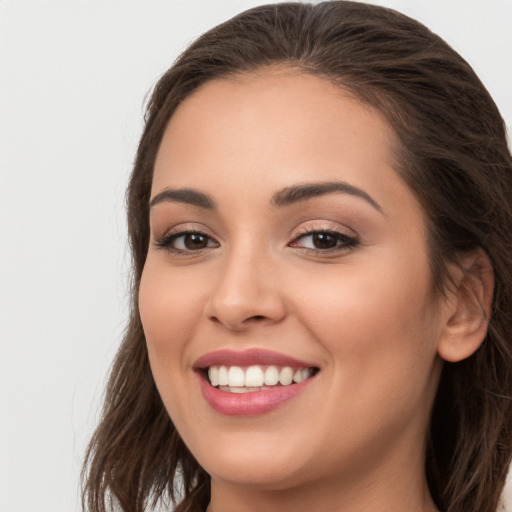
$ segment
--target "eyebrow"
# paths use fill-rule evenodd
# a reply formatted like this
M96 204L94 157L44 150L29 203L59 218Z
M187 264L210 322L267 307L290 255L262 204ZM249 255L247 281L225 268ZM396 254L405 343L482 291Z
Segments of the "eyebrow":
M366 191L342 181L335 181L333 182L309 183L296 185L288 187L274 194L271 203L273 206L280 207L286 206L317 197L334 193L342 193L351 195L363 199L378 211L383 214L382 208Z
M153 197L153 198L150 202L150 207L163 202L177 202L189 204L205 209L210 210L215 209L215 202L209 195L190 188L174 189L167 188Z
M299 202L329 194L336 193L341 193L348 194L363 199L378 211L384 213L381 207L366 191L342 181L335 181L333 182L307 183L294 185L283 189L275 193L272 197L271 204L276 207L285 207ZM150 202L150 207L163 202L177 202L189 204L205 209L210 210L216 209L216 204L212 197L202 192L190 188L172 189L166 188L155 196Z

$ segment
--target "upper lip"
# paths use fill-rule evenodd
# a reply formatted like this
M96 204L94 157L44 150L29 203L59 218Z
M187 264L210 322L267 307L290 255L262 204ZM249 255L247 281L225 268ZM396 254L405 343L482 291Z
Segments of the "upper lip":
M315 367L315 365L308 362L302 361L287 355L276 352L263 349L255 348L243 351L238 351L227 349L215 351L205 354L196 361L193 366L199 369L204 369L214 365L235 366L268 365L285 366L296 368L302 368Z

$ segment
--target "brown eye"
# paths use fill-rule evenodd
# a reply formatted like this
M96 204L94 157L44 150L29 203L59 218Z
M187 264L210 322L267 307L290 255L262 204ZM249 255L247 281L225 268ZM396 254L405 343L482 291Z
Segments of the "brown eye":
M193 250L202 249L208 246L209 237L200 233L190 233L183 236L183 244L187 250Z
M303 234L290 244L292 247L296 247L308 250L317 251L342 250L352 248L358 245L357 239L349 236L341 232L329 231L325 230L323 231L316 231Z
M170 252L181 254L213 248L219 247L218 242L204 233L191 231L187 232L183 232L167 235L160 240L156 241L156 246L165 249Z
M338 239L333 235L329 233L316 233L312 235L312 242L315 248L320 249L329 249L335 247L338 243Z

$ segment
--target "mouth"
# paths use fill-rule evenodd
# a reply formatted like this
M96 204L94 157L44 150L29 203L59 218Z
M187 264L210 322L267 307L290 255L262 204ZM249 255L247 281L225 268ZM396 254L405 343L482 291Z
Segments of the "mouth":
M315 367L308 367L304 366L298 367L270 365L233 366L217 365L213 365L203 370L204 377L210 385L222 391L230 393L251 393L269 390L274 388L291 386L302 382L317 374L319 369Z
M199 382L202 394L208 404L216 411L226 415L246 416L265 413L273 410L300 394L306 389L320 371L319 367L298 360L285 355L265 350L254 349L242 352L226 350L214 352L201 357L194 366Z

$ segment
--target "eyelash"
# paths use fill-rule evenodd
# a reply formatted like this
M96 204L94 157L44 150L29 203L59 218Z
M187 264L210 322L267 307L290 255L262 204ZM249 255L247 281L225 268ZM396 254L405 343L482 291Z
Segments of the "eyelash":
M318 248L312 248L302 247L303 250L314 252L328 253L353 249L360 243L356 238L348 235L340 231L328 228L314 228L310 229L304 229L294 240L290 245L291 247L297 246L297 241L303 240L308 237L313 237L316 235L327 235L335 239L336 245L332 247L322 249Z
M170 233L164 236L160 239L155 242L155 245L159 248L165 249L168 252L180 255L188 255L199 252L204 249L204 248L196 249L180 249L173 246L173 242L174 243L180 238L188 236L192 236L196 235L199 236L204 237L208 240L207 243L208 243L214 239L202 231L197 230L193 230L189 229L175 233ZM208 245L204 247L208 249ZM219 244L216 241L215 244Z
M174 254L187 256L201 251L207 248L218 247L218 242L204 232L197 230L186 230L176 233L170 233L155 242L155 246ZM349 250L354 248L360 243L357 239L339 231L327 228L304 229L288 246L301 248L297 242L316 235L327 235L335 239L336 245L332 247L325 248L305 247L301 247L304 251L317 253L329 253ZM180 238L195 235L207 238L207 245L198 249L184 249L178 248L172 245ZM212 240L215 245L208 245Z

